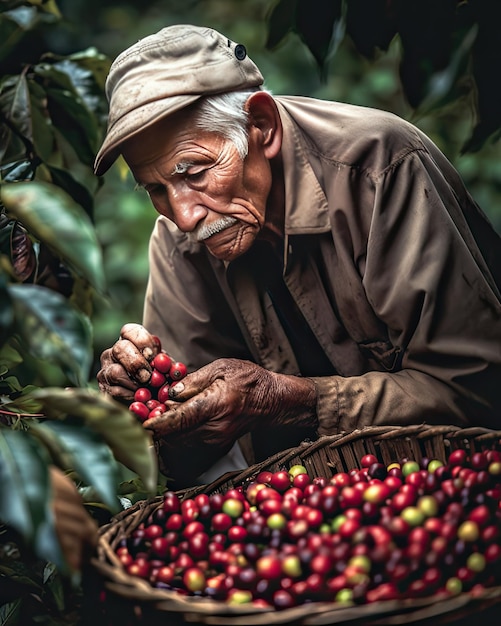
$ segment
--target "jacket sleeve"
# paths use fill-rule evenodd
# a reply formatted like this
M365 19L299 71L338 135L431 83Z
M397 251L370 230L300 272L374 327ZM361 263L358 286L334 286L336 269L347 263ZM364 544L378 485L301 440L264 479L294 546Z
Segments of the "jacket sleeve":
M336 376L315 378L319 393L318 407L319 433L326 434L377 424L443 423L501 428L501 307L496 286L470 231L458 198L474 203L464 190L452 187L457 184L426 150L415 150L374 180L373 210L367 242L366 257L360 274L366 297L376 316L386 325L390 342L400 354L398 366L390 371L372 371L359 376L347 377Z
M224 296L218 279L215 273L215 261L208 259L208 252L190 239L165 218L159 217L149 243L149 276L143 314L143 325L161 339L163 348L174 358L186 364L188 371L192 371L220 357L251 358L234 316Z

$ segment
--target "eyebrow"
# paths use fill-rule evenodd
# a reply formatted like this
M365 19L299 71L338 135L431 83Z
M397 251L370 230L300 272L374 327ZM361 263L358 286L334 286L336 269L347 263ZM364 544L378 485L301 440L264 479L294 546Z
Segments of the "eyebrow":
M193 162L189 161L183 161L176 163L172 171L171 172L171 176L182 174L184 174L188 171L189 167L193 165Z

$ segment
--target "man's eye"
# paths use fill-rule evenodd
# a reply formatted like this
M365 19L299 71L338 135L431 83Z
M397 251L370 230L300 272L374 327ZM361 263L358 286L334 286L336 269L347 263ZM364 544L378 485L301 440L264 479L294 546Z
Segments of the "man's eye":
M206 173L206 172L205 168L204 170L195 171L191 172L187 172L185 176L186 180L190 181L191 182L197 182L201 180L202 180Z

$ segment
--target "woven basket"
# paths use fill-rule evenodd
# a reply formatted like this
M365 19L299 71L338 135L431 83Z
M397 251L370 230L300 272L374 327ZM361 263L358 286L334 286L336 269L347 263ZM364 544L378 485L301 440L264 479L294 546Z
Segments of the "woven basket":
M174 591L153 588L148 582L127 574L115 553L116 547L162 503L162 496L147 501L142 501L114 517L110 523L101 528L97 556L93 561L94 573L98 574L101 589L105 590L106 623L123 626L127 624L170 625L196 623L222 625L293 624L303 625L342 624L373 626L387 626L407 623L423 625L453 624L465 626L481 619L497 618L501 609L501 587L492 587L479 594L464 593L446 598L435 596L410 600L398 600L343 607L340 603L314 602L283 610L265 609L247 605L231 605L206 598L181 595ZM178 493L185 498L192 497L200 493L216 493L240 485L256 476L262 470L276 471L299 463L304 465L311 477L321 476L328 477L335 473L359 468L359 461L364 454L371 453L386 465L406 457L419 461L424 458L446 461L451 451L458 448L466 449L470 453L487 449L501 449L501 432L480 428L463 429L451 426L418 425L406 427L369 427L344 434L325 436L313 442L304 442L297 447L288 449L242 471L225 474L211 484L191 488Z

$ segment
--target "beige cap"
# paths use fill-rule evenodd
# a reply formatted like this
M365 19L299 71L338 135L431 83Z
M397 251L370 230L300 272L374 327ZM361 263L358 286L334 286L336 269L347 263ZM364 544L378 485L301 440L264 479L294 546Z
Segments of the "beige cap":
M257 87L265 82L261 72L247 55L245 47L232 41L212 28L189 25L172 25L140 40L120 54L112 63L106 83L106 93L109 103L109 113L107 134L95 160L95 174L100 175L105 173L120 154L120 145L127 139L164 117L187 106L202 96Z

